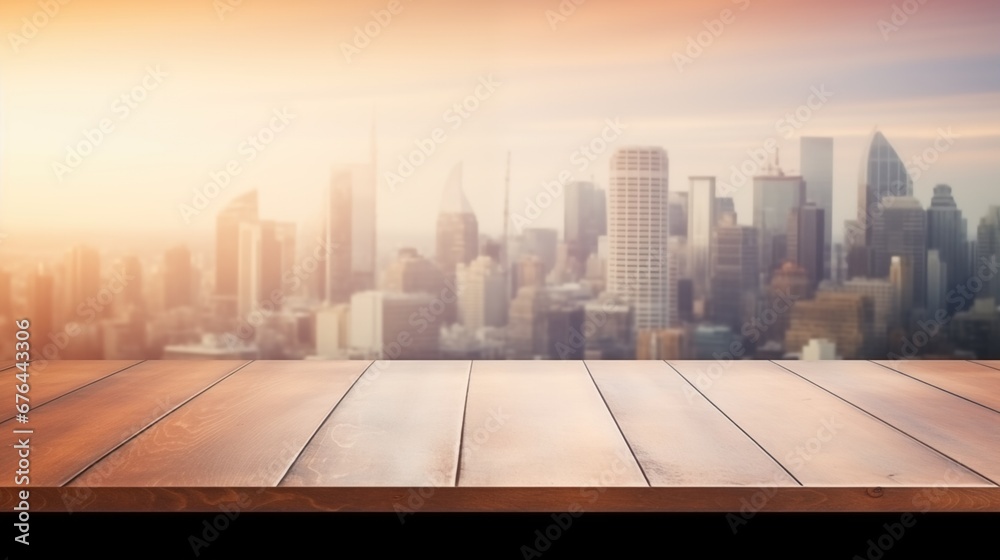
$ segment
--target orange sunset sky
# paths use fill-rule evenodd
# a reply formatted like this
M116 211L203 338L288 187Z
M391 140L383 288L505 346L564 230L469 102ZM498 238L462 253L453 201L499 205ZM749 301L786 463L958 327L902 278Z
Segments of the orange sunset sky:
M366 46L345 57L345 48L389 1L178 0L157 2L97 0L51 1L59 10L42 18L45 1L3 0L0 17L0 231L42 228L52 231L211 229L215 212L230 198L259 187L264 216L292 220L314 213L332 166L368 162L372 116L376 113L380 231L430 233L448 172L463 161L466 191L485 232L501 231L505 152L512 151L512 212L523 212L524 201L565 169L605 184L609 150L584 170L570 162L573 152L602 132L608 119L621 121L625 131L612 145L651 144L665 147L671 162L671 189L686 190L689 175L717 175L724 181L750 150L776 137L787 172L797 170L799 135L835 137L835 229L854 214L857 170L866 138L877 125L906 160L932 145L940 129L951 129L959 140L916 180L916 193L927 205L935 183L950 183L973 227L988 204L1000 204L1000 6L994 1L909 0L910 14L889 29L897 1L865 0L840 1L756 0L586 2L400 0L391 19ZM234 158L242 169L203 213L184 223L177 207ZM432 156L393 192L385 175L437 127L447 136ZM824 87L834 95L801 128L786 137L776 123L808 100L813 87ZM60 174L53 166L106 118L112 125L98 146L71 171ZM283 109L293 117L251 161L240 146ZM481 79L489 77L498 84L455 129L446 111L475 92ZM726 9L728 22L689 63L679 67L677 56ZM742 223L751 221L749 186L735 194ZM119 102L145 81L151 87L126 111ZM537 225L561 227L561 205L541 216ZM46 22L31 33L30 19Z

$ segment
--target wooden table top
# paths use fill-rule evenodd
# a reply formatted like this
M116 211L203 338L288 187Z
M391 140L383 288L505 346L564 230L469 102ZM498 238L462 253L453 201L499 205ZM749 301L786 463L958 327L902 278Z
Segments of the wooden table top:
M15 419L13 382L4 384L9 409L0 412L0 433L6 449L0 457L0 508L13 508L18 490L31 490L33 511L216 511L230 503L248 511L677 511L1000 511L1000 363L956 361L855 362L469 361L66 361L50 363L30 376L31 408L27 424ZM14 485L20 457L15 445L30 438L30 484ZM7 361L0 368L11 382L18 370Z

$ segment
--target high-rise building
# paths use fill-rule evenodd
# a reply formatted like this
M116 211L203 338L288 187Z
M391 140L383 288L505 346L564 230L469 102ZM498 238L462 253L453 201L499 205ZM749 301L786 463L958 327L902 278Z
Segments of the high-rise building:
M860 294L820 291L814 300L800 301L792 308L791 321L786 337L786 349L791 352L800 351L809 344L812 339L822 338L832 341L844 359L850 360L862 358L865 347L865 334L873 319L873 303L869 298Z
M522 234L520 246L520 255L535 255L540 259L544 266L544 274L548 275L556 265L558 250L558 231L554 229L542 228L525 228Z
M445 186L437 222L436 261L447 278L455 278L457 265L469 263L478 256L479 242L478 222L474 212L464 193L462 185L462 166L460 162L452 171Z
M546 285L546 276L544 270L544 265L539 257L532 255L527 255L521 257L514 266L514 273L512 281L515 293L524 287L536 287L541 288Z
M703 299L709 295L710 273L712 258L711 248L713 232L718 223L716 212L717 201L716 196L716 177L690 177L689 184L687 248L688 254L688 268L695 292L695 299Z
M948 276L945 284L951 289L965 280L969 274L968 249L968 224L952 195L952 188L947 185L937 185L934 189L934 194L931 205L927 211L928 249L939 251L940 259L947 268Z
M144 292L143 267L138 256L134 255L130 255L123 258L120 262L116 263L118 268L122 271L125 280L122 292L116 299L115 306L120 309L130 306L137 308L145 308Z
M829 259L826 258L827 244L824 237L827 229L825 210L812 204L808 204L801 207L792 209L789 216L787 240L788 254L786 259L795 262L807 272L812 292L826 275L826 264Z
M517 295L510 303L507 332L508 348L508 356L513 359L532 359L546 356L548 349L546 342L548 325L545 314L551 302L545 288L532 286L524 286L519 289Z
M564 194L565 199L564 232L565 241L568 246L569 255L575 259L577 263L585 263L589 257L597 251L597 241L599 237L606 234L607 218L606 193L589 182L574 182L566 186Z
M754 219L753 226L757 229L760 273L764 282L769 282L771 274L788 258L787 249L788 218L792 209L800 207L804 204L806 195L805 184L801 176L786 176L779 170L774 174L754 177Z
M349 302L354 289L353 280L353 220L353 191L355 182L355 169L350 167L342 167L334 170L330 184L326 190L324 202L324 240L329 252L324 262L324 300L329 304L344 303Z
M79 319L77 309L80 304L87 302L88 298L96 298L101 289L100 259L98 251L90 246L79 245L72 248L66 256L63 267L63 299L57 302L58 308L56 320L61 323L67 323ZM97 314L100 318L108 315L106 306L103 311Z
M716 228L713 235L711 278L711 297L707 304L707 314L714 322L728 326L738 331L753 306L749 302L755 300L760 276L758 267L759 251L757 245L759 236L756 228L725 223Z
M729 326L719 325L705 325L697 326L692 336L692 349L695 360L719 360L728 355L732 355L732 349L739 340L738 336Z
M927 254L926 297L926 306L932 317L939 310L943 310L947 311L946 304L946 295L948 283L948 265L944 262L939 250L935 249L930 249Z
M795 302L811 298L815 290L808 273L800 266L787 261L781 268L774 273L769 287L768 300L769 307L775 311L776 318L771 326L767 327L766 332L762 332L763 339L783 342L790 320L788 310L778 313L779 307L778 302Z
M278 235L278 224L272 221L243 222L240 228L239 251L239 274L237 308L239 318L246 319L255 311L262 309L274 310L279 309L285 296L281 291L282 272L281 268L283 247Z
M858 231L862 233L863 240L859 240L860 245L868 246L873 243L874 230L871 226L872 219L880 215L882 211L879 204L887 197L910 197L913 193L913 183L902 160L881 132L876 130L868 143L868 149L861 162L858 191Z
M871 221L872 278L888 278L892 258L897 256L906 258L912 268L912 275L913 297L912 304L918 307L924 307L926 303L927 214L918 200L912 197L886 197L882 199L885 208Z
M351 203L352 212L351 233L352 291L374 290L377 276L377 214L376 210L378 186L376 136L375 124L373 119L370 140L370 164L354 166Z
M240 225L244 222L256 222L258 218L258 195L255 189L233 199L219 214L216 221L216 264L215 287L216 313L221 318L234 318L237 314L237 300L239 281L239 261Z
M679 191L672 191L668 193L668 209L669 235L672 237L687 237L689 225L688 223L689 205L689 192Z
M459 320L467 329L474 332L482 327L501 327L507 323L508 302L506 296L506 276L499 263L490 257L481 255L467 265L459 264L457 268L457 280Z
M823 264L823 279L829 279L831 275L831 258L833 211L833 138L825 137L801 137L800 142L800 170L806 185L806 202L811 203L823 211L825 217Z
M715 220L717 225L728 214L736 215L735 203L733 197L717 197L715 201ZM734 223L738 222L734 217L733 222Z
M858 294L869 298L873 305L873 319L869 329L866 333L865 355L873 357L886 356L889 331L890 326L899 324L899 319L894 316L896 303L896 287L893 283L886 279L855 278L842 283L825 283L820 287L821 291L837 291Z
M582 333L585 314L583 302L571 301L552 301L544 314L546 325L544 330L546 350L544 356L552 359L579 360L584 359L585 343Z
M1000 206L991 206L986 215L982 218L978 227L975 253L976 257L975 262L976 268L983 263L992 263L996 259L1000 259ZM987 282L979 297L986 298L993 298L996 302L1000 302L1000 278L994 276Z
M31 322L31 334L37 346L44 350L52 341L51 337L57 329L56 324L54 277L50 272L40 266L30 278L28 300L29 317ZM51 359L50 355L42 354L47 359Z
M323 359L348 359L351 341L350 333L351 327L351 308L349 304L337 304L337 305L318 310L315 317L316 328L316 355Z
M413 317L420 317L422 310L432 309L435 298L428 294L408 294L373 291L353 293L350 306L350 337L353 356L364 359L415 360L436 359L439 355L440 323L423 318L414 322Z
M917 281L914 272L914 264L912 258L900 256L892 256L889 271L889 281L893 286L894 300L892 316L897 325L907 325L912 314Z
M679 328L674 329L652 330L639 332L637 338L636 360L679 360L686 359L690 352L691 339L687 330Z
M582 334L585 338L585 359L632 359L635 355L632 308L628 305L610 298L606 298L587 302L584 307L586 320L582 329Z
M190 250L185 246L177 246L166 251L164 258L163 292L164 310L168 311L180 307L191 307L194 303L193 292L194 286L193 282L191 256Z
M636 330L670 328L671 286L666 255L669 237L668 210L668 160L666 150L656 147L619 148L613 153L610 163L610 183L608 191L608 232L609 246L607 290L634 305Z

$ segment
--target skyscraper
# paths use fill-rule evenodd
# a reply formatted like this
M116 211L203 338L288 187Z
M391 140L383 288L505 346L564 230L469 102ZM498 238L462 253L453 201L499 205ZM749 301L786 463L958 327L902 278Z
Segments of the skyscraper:
M377 273L377 221L376 202L378 187L376 125L373 117L370 139L370 164L353 166L353 174L351 196L352 219L351 224L351 285L354 292L374 289Z
M329 304L345 303L349 301L354 290L352 258L353 250L353 193L355 181L355 170L351 167L341 167L334 169L324 202L324 231L325 243L330 251L324 263L324 300Z
M712 236L718 221L717 217L716 182L715 177L689 177L689 193L687 222L688 226L687 239L688 265L696 299L703 299L709 294Z
M66 323L79 319L77 312L78 306L89 299L97 296L101 288L100 263L100 257L97 249L84 245L77 245L70 250L65 259L63 271L63 300L58 302L59 308L56 320L62 323ZM105 315L107 311L102 311L101 316Z
M233 199L219 214L216 221L216 270L215 293L217 316L224 318L234 318L237 314L237 298L239 278L239 260L240 224L244 222L256 222L258 218L258 195L255 189Z
M864 232L864 242L859 244L867 246L871 245L874 232L871 226L871 219L881 214L878 202L884 202L885 197L908 197L913 195L913 183L902 160L881 132L876 130L871 137L868 150L861 162L858 191L858 221L859 231Z
M1000 206L991 206L986 216L981 219L977 232L976 255L976 268L985 263L991 263L1000 258ZM1000 278L992 277L981 292L981 298L994 298L995 302L1000 303Z
M806 185L806 201L815 205L823 211L826 222L824 231L823 274L822 278L830 278L831 266L832 227L833 221L833 138L825 137L803 137L800 141L800 170Z
M758 264L759 252L757 245L759 234L755 228L727 223L722 223L715 230L713 237L711 279L711 297L707 303L707 314L715 322L739 330L744 319L748 314L749 302L755 299L760 276Z
M884 197L884 209L873 218L871 227L872 277L885 278L889 276L890 265L893 257L900 256L907 260L912 267L913 281L913 306L922 307L926 305L927 243L927 215L918 200L912 197Z
M814 291L826 273L825 263L829 260L825 258L827 245L824 236L827 229L825 215L825 210L810 203L802 207L792 209L789 218L787 239L788 247L788 260L795 262L805 270L808 276L810 284L810 292Z
M522 234L520 246L520 253L523 255L534 255L539 257L544 265L546 275L552 270L556 263L558 246L558 233L555 229L541 228L525 228ZM596 248L596 238L595 240L595 250Z
M947 277L946 284L950 289L963 282L968 275L968 224L954 200L951 187L947 185L937 185L934 189L934 194L931 205L927 211L928 249L937 250L943 264L947 266Z
M682 237L686 238L688 236L689 192L677 191L672 191L668 193L669 207L669 229L671 237Z
M874 315L872 299L860 294L836 292L820 292L815 300L798 301L791 312L791 321L786 337L786 350L790 352L799 352L814 339L821 338L834 342L843 359L850 360L863 358L865 349L865 334L873 320Z
M499 263L490 257L481 255L467 265L461 264L457 266L457 279L459 314L460 322L467 328L472 331L485 327L499 327L505 325L508 308L508 302L505 296L506 284L506 277Z
M418 250L411 248L400 249L396 260L390 264L385 272L384 279L385 290L389 292L413 294L426 294L440 299L444 307L438 319L441 325L448 325L453 323L457 320L458 312L457 290L455 286L449 283L440 269L433 261L419 254Z
M609 249L607 286L608 291L621 297L634 306L636 330L670 328L670 303L672 286L666 254L669 236L668 221L668 160L666 151L658 147L631 147L617 149L611 157L608 199L608 229Z
M946 298L948 275L949 274L948 265L943 261L940 251L936 249L930 249L927 254L927 269L926 286L927 308L932 316L939 310L946 310Z
M596 188L594 184L589 182L574 182L566 186L564 195L565 199L564 220L564 237L568 247L569 256L574 258L577 263L586 263L589 256L597 251L597 238L606 233L606 195L604 191Z
M36 345L43 350L54 340L49 337L56 331L55 298L54 281L53 275L40 265L31 279L29 286L28 302L31 325L31 333ZM45 359L52 359L50 355L44 354Z
M463 191L462 163L458 163L452 171L445 186L437 220L436 259L439 266L447 278L454 279L457 265L468 263L478 256L479 241L478 222L476 216Z
M243 222L240 227L239 252L239 273L237 305L238 314L241 319L246 319L255 311L263 308L272 311L281 307L280 302L284 296L281 291L282 244L278 235L278 224L272 221ZM275 298L276 293L282 296Z
M753 226L758 230L758 249L760 253L759 268L764 282L769 282L771 274L779 267L787 257L787 242L788 218L792 209L800 207L805 203L805 184L801 176L786 176L779 170L774 174L754 177L754 219Z

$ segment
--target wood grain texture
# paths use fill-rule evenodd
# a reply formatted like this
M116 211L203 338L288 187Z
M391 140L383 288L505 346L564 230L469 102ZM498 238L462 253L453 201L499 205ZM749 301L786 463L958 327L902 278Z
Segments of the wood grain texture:
M457 475L458 460L471 362L461 361L393 361L375 363L343 399L290 470L281 484L288 486L363 486L430 487L453 486Z
M306 444L370 362L284 361L255 361L205 392L95 464L72 482L72 486L266 486L277 485Z
M792 513L871 512L1000 512L1000 488L816 487L745 487L699 488L695 487L511 488L436 488L432 493L423 488L303 487L276 487L135 488L97 487L31 488L32 512L202 512L215 515L225 510L244 512L377 512L398 514L444 512L610 512L669 512L690 513L713 512L787 512ZM14 489L0 488L0 506L9 512L15 506Z
M16 442L12 429L22 427L35 429L31 438L31 486L61 486L125 441L161 419L189 399L246 363L231 361L186 362L182 361L148 361L80 389L32 412L27 426L9 420L0 424L0 441L8 447ZM0 469L11 474L16 470L16 455L6 452L0 458ZM14 477L3 477L0 486L13 486Z
M992 486L988 481L878 420L773 363L742 361L724 365L719 362L669 362L684 376L806 486L925 486L939 484L954 486ZM845 375L851 375L850 362L842 362Z
M467 406L458 485L463 486L576 486L649 486L583 363L578 361L478 361L473 363Z
M934 387L874 364L865 362L851 363L847 372L844 363L831 361L805 363L788 361L779 364L857 406L990 479L994 483L1000 479L1000 414L989 410Z
M11 360L0 360L0 371L6 370L7 369L13 367L13 366L15 362Z
M971 362L1000 371L1000 361L984 360L974 360Z
M669 366L661 361L646 362L588 361L587 366L652 486L752 486L770 484L777 486L795 486L799 485L784 469Z
M1000 372L982 365L964 361L945 361L899 360L897 361L879 361L875 363L902 373L1000 412Z
M125 360L121 361L113 360L67 360L65 361L48 361L43 368L33 363L28 366L29 396L32 409L35 409L55 399L82 387L135 365L141 362ZM0 387L0 399L4 402L13 402L16 390L13 383L2 383ZM15 415L14 407L5 407L0 413L0 422L12 419Z

